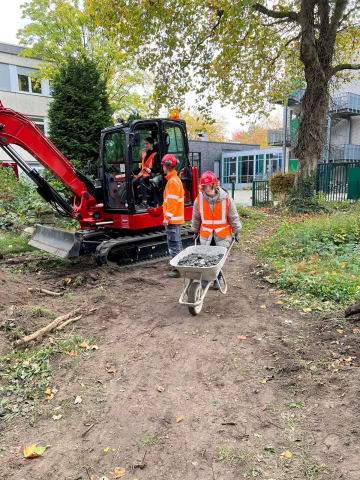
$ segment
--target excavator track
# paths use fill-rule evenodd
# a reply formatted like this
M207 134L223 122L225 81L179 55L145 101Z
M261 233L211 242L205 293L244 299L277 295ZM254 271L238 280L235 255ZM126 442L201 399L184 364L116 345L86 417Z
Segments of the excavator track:
M158 261L162 261L168 258L168 250L166 232L163 230L149 233L145 233L137 236L127 236L104 241L96 248L95 255L95 260L99 266L105 265L113 261L119 265L138 265L146 263L154 263ZM184 248L193 244L193 239L189 234L191 229L186 227L181 229L181 235Z

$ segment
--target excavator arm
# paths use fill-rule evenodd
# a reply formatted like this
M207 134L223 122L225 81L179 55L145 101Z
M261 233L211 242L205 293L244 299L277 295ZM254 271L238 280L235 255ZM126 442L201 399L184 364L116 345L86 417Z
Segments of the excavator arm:
M79 221L82 229L96 228L95 223L103 220L103 204L98 205L93 195L94 189L92 182L79 172L73 166L38 128L35 123L25 116L11 109L4 108L0 100L0 146L38 186L38 190L45 200L55 202L69 215ZM56 176L74 196L74 204L72 208L63 200L39 174L36 170L30 168L17 152L11 146L18 145L29 153L42 165Z

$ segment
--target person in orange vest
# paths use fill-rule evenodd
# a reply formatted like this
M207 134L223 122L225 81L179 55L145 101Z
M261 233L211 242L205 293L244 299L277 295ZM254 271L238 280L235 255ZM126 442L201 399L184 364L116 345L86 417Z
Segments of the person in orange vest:
M163 209L164 219L163 223L166 229L168 248L169 253L171 257L174 257L183 250L182 245L180 227L184 222L184 191L182 183L176 172L177 161L174 155L170 154L166 154L163 158L161 162L167 183L164 192ZM165 277L180 277L180 272L174 267L172 267L171 271L164 274Z
M198 196L194 203L191 229L194 233L194 240L200 234L200 245L214 245L229 248L232 241L232 233L235 233L235 241L239 242L239 235L242 227L239 218L234 201L230 196L227 190L221 187L214 173L207 171L201 176ZM219 285L222 279L220 274L217 281L214 281L214 289L219 289ZM207 286L207 282L203 282L203 286Z
M156 175L160 174L160 158L159 153L154 151L154 139L151 137L147 137L144 142L145 151L141 151L142 159L142 167L140 172L133 181L133 189L136 194L137 187L140 185L142 200L138 208L145 209L149 208L147 201L147 185L149 181L152 174Z

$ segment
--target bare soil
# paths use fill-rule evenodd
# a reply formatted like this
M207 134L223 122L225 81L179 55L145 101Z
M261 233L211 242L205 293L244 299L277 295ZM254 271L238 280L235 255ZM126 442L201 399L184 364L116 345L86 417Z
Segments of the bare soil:
M182 279L164 279L167 262L130 268L110 267L97 268L89 258L50 272L43 270L21 274L10 273L10 266L3 262L0 272L0 323L11 318L23 332L30 333L49 323L49 318L29 316L32 308L41 306L60 316L79 306L83 309L83 319L66 327L65 335L81 334L88 342L95 337L98 350L79 350L76 357L58 353L51 358L52 378L49 387L58 389L53 400L37 402L29 415L15 416L9 421L0 422L0 477L21 480L53 479L62 480L113 478L125 468L124 479L234 480L239 478L358 480L360 468L359 370L360 356L357 325L343 319L341 315L321 318L319 313L287 309L279 302L283 296L256 274L257 260L244 252L234 249L223 270L230 286L226 297L210 288L201 314L194 317L177 302L184 285ZM34 443L42 446L51 445L40 458L24 459L22 448ZM0 355L7 355L12 349L9 333L0 331ZM28 292L29 287L40 287L59 292L73 293L58 297ZM37 344L51 341L51 336L65 334L53 333L37 340ZM53 419L54 413L63 415L58 421ZM73 286L80 274L84 280ZM81 403L73 404L77 396L81 396Z

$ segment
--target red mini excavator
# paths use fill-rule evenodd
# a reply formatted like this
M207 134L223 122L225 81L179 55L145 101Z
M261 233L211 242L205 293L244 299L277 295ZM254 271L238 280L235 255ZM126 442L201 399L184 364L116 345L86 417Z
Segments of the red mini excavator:
M101 265L111 261L123 264L167 256L167 246L165 230L163 224L162 208L144 209L139 193L133 186L133 181L141 166L141 151L145 138L151 136L155 141L154 150L158 152L161 158L167 153L172 153L178 160L177 172L183 183L185 194L185 220L191 220L193 203L198 193L198 169L191 166L189 160L189 150L185 121L179 120L176 114L170 119L147 119L135 120L125 123L120 119L117 125L102 130L100 141L100 157L96 181L92 181L72 165L37 127L34 122L22 114L3 107L0 100L0 146L7 154L36 184L38 193L62 215L78 220L81 229L75 232L37 225L35 236L29 243L34 246L63 258L73 258L83 253L94 252L97 263ZM36 170L29 167L12 145L19 145L28 152L42 165L56 176L74 196L73 206L69 205ZM148 182L147 191L148 206L152 206L155 198L162 200L162 193L166 180L161 172L161 179L157 182ZM182 230L184 247L193 242L187 228Z

